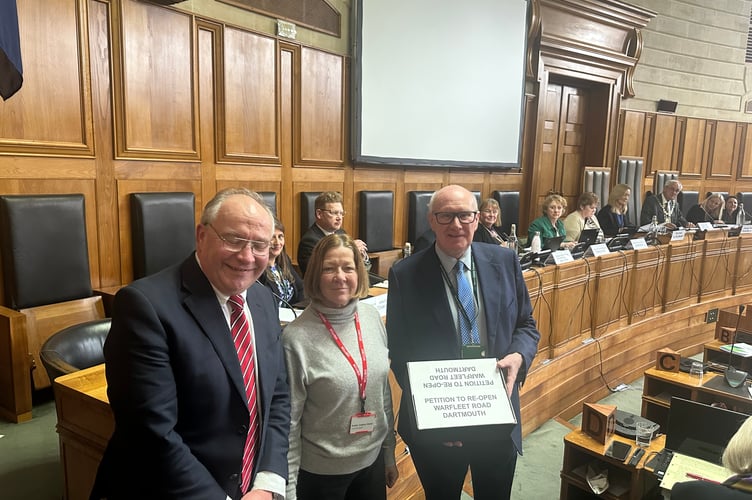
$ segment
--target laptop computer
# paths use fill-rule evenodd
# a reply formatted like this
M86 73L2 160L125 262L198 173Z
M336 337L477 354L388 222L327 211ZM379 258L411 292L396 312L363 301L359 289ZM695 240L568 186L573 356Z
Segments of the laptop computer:
M670 458L664 472L655 468L654 472L662 481L660 487L670 489L677 482L692 480L686 474L691 474L719 482L730 476L731 472L721 466L722 454L728 442L748 416L744 414L673 396L671 400L666 435L665 449L660 453Z
M542 249L547 249L553 252L559 250L562 242L564 238L563 236L556 236L558 237L548 238L542 246Z
M578 242L580 244L584 244L587 246L594 244L597 240L600 230L601 229L595 228L589 228L581 230L580 236Z

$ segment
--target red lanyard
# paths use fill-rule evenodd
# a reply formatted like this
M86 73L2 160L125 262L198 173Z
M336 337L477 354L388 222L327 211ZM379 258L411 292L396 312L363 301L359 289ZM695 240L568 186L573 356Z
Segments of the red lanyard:
M328 320L324 315L317 311L317 313L322 322L328 330L334 341L350 364L354 371L358 382L361 405L361 413L365 413L366 390L367 380L367 363L357 311L354 316L354 320L362 363L362 376L352 356L346 348Z

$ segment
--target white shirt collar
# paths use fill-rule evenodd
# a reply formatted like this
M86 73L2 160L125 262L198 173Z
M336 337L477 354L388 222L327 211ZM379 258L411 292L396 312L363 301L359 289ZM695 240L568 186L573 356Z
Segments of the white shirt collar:
M461 260L465 265L467 269L472 269L472 251L471 253L472 246L469 246L462 256L458 259L449 255L443 251L437 246L435 244L435 251L441 263L448 275L450 274L456 264L457 260Z

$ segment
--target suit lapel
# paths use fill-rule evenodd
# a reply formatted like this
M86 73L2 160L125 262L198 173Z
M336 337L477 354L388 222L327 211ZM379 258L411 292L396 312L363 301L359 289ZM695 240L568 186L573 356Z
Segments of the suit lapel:
M482 251L482 245L477 245L473 244L472 249L473 258L475 263L478 282L483 303L483 309L486 322L486 331L488 339L488 352L494 353L496 335L496 319L499 318L501 303L501 271L500 264L491 261L488 254Z
M184 290L187 292L184 302L187 309L192 315L201 329L211 342L217 354L236 390L242 398L246 398L243 378L241 372L236 349L228 326L213 289L198 265L193 255L183 265L181 270Z
M426 290L431 290L436 291L425 295L425 306L423 309L430 312L436 326L435 331L440 332L448 332L459 347L459 341L456 330L454 317L452 317L449 301L441 271L441 263L436 254L434 246L425 252L425 257L420 263L418 270L418 275L424 277Z

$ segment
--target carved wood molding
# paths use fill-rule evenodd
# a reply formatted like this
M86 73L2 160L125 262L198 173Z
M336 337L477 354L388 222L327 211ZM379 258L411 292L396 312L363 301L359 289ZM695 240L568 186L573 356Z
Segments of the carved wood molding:
M601 71L622 73L620 93L626 97L634 97L633 80L634 70L641 54L643 44L641 30L657 13L614 0L532 0L528 34L527 75L528 79L539 79L546 62L559 61L563 67L567 65L597 68Z
M290 21L302 26L337 37L341 37L341 14L326 0L217 0L223 3L229 4L240 8L276 18Z

